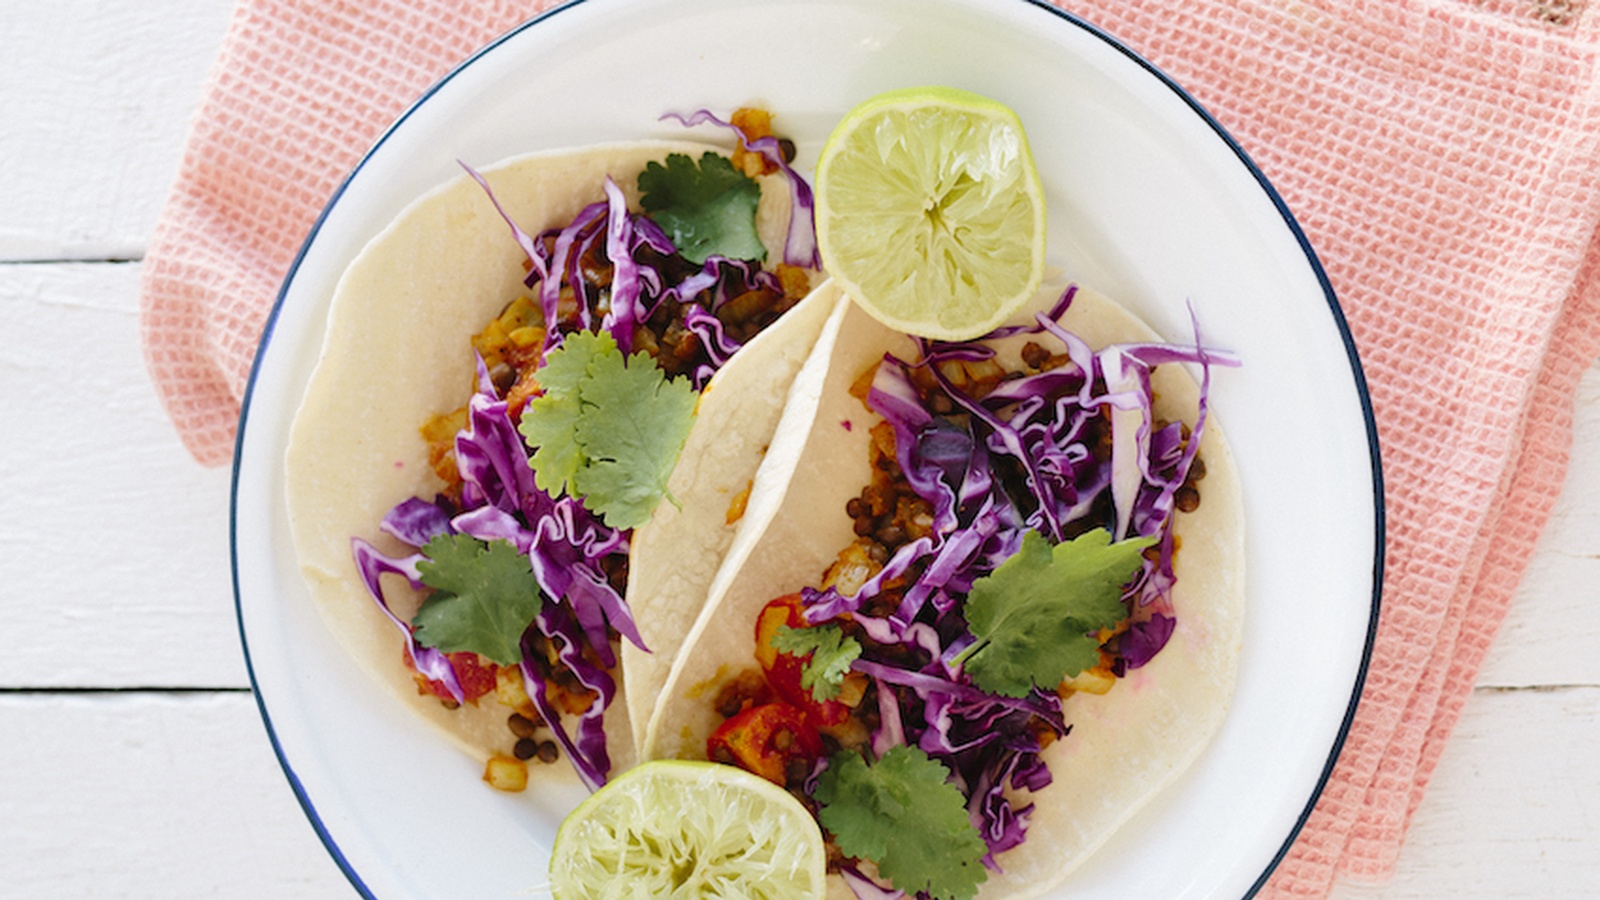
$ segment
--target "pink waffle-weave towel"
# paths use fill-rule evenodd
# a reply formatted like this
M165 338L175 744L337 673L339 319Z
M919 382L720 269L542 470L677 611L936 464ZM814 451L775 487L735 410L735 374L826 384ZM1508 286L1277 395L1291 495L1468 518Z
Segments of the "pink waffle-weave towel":
M1182 83L1230 130L1283 195L1323 260L1364 362L1380 431L1390 532L1383 610L1367 686L1343 753L1317 808L1261 896L1324 897L1337 877L1379 881L1391 871L1403 836L1566 474L1575 382L1600 351L1600 10L1572 0L1063 0L1059 4L1109 32ZM242 0L211 76L175 187L152 240L144 269L143 334L150 371L188 448L204 464L226 463L255 346L280 281L326 198L393 116L470 51L551 4L428 0Z

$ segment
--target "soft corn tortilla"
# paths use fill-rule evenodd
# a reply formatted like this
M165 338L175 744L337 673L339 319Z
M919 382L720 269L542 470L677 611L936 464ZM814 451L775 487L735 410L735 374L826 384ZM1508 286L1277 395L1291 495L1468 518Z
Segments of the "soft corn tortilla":
M1179 514L1175 528L1183 543L1176 560L1176 631L1167 646L1147 666L1134 670L1106 695L1075 694L1063 704L1071 733L1045 750L1054 783L1038 793L1026 842L998 857L1003 873L990 872L981 898L1034 896L1053 887L1197 758L1223 720L1233 688L1242 632L1244 597L1242 501L1235 468L1213 411L1200 445L1207 473L1201 485L1202 503L1194 513ZM855 534L844 506L869 481L868 432L880 419L847 391L851 384L886 353L915 359L913 343L847 304L833 315L796 382L766 466L784 469L758 479L772 494L751 500L746 530L735 540L641 741L642 758L704 758L707 737L721 721L710 701L724 678L753 665L752 636L757 614L772 598L814 585ZM1144 323L1110 300L1080 288L1062 324L1096 348L1112 343L1158 339ZM1193 422L1199 386L1180 366L1162 366L1154 374L1157 416ZM995 343L1002 365L1020 368L1019 350L1029 339L1059 351L1050 336L1020 335ZM1049 308L1066 285L1047 284L1032 309ZM854 896L836 876L829 896Z
M284 466L289 524L306 582L328 628L370 674L413 712L442 729L473 757L510 752L515 740L505 726L508 709L489 696L453 712L419 691L404 664L404 640L369 597L353 565L350 540L360 536L389 554L404 548L376 527L391 507L412 496L432 497L443 485L432 471L419 427L431 417L463 406L475 386L471 338L523 291L525 257L481 187L463 174L413 203L357 256L335 289L319 361L292 427ZM803 301L754 339L714 378L700 401L695 429L669 485L682 510L664 503L657 519L635 531L630 568L652 587L627 590L639 627L653 654L629 654L628 664L652 675L658 687L739 523L727 519L730 502L750 484L777 421L781 400L829 311L825 299ZM608 173L636 205L635 179L646 164L679 152L698 157L713 146L686 142L639 142L533 154L506 161L482 172L509 216L529 235L569 223L583 207L602 198ZM651 680L636 688L625 671L605 720L613 772L631 765L635 754L627 695L654 696ZM765 178L758 224L771 259L779 259L788 212L787 190L776 176ZM423 597L390 575L392 608L408 621Z

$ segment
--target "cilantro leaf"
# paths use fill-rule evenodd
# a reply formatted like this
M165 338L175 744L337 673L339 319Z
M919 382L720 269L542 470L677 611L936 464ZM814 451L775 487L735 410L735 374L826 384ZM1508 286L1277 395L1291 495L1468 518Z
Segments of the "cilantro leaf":
M645 352L625 357L608 332L581 332L568 335L561 346L550 352L537 374L544 394L529 401L518 429L533 450L529 461L540 489L552 494L563 492L578 497L610 527L624 529L644 524L667 492L667 481L693 423L698 396L686 379L669 380Z
M1128 615L1121 601L1122 588L1139 567L1143 550L1155 543L1155 538L1129 539L1113 544L1106 530L1097 529L1051 548L1047 539L1032 530L1024 535L1021 549L989 575L974 581L964 610L976 641L956 657L974 683L985 691L1020 698L1036 685L1047 690L1097 663L1100 643L1094 633L1117 624Z
M833 699L839 695L843 679L853 661L861 655L862 648L857 638L845 636L839 626L830 624L796 629L784 624L772 635L772 645L775 649L798 656L807 654L811 657L801 670L800 688L811 690L813 698L819 702Z
M585 462L582 449L573 437L582 414L582 406L577 395L547 393L528 402L518 428L530 447L536 448L529 458L529 464L534 470L534 482L540 489L553 496L563 493L576 494L572 484Z
M669 154L665 165L652 161L638 177L641 205L647 215L663 229L683 256L698 265L714 254L741 260L764 260L766 253L754 223L760 196L760 185L737 169L727 157L708 151L701 158L698 169L692 157L684 154Z
M513 665L521 660L521 637L543 607L540 589L527 557L508 541L497 540L486 542L460 534L435 536L422 550L427 559L417 565L423 583L436 590L420 607L413 619L418 643L445 652L475 652L501 665Z
M832 756L828 767L819 777L814 796L821 806L819 819L845 855L870 859L894 887L909 894L923 892L942 900L964 900L975 896L979 885L987 878L982 862L988 847L969 820L961 790L949 781L949 770L917 747L895 746L872 765L855 752L843 751Z
M603 353L620 353L610 333L577 332L567 336L561 346L549 353L537 374L543 394L528 401L518 429L534 451L530 459L537 486L549 494L574 493L573 481L585 463L584 453L574 437L582 415L581 386L587 377L590 363Z
M667 482L694 421L698 396L687 379L668 380L647 353L637 353L624 360L620 352L596 357L589 365L589 379L583 383L581 393L585 414L577 424L576 437L590 461L573 482L589 507L613 527L628 528L644 524L667 491Z

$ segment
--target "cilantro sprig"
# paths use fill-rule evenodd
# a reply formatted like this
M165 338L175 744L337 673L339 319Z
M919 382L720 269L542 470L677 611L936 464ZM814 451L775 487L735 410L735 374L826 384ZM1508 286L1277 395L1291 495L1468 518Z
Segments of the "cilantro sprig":
M845 855L872 860L894 887L909 894L922 892L941 900L965 900L974 896L987 874L981 862L988 848L969 819L961 789L949 781L950 771L919 748L896 745L871 764L855 752L843 751L834 755L819 778L813 797L820 804L819 819Z
M624 356L609 332L579 332L568 335L561 346L551 351L536 375L545 394L528 401L518 429L534 452L530 458L538 488L554 495L563 491L577 497L610 527L626 530L644 524L667 493L667 482L691 428L698 396L686 379L669 379L645 352Z
M653 161L637 176L641 207L667 234L682 255L698 265L714 254L738 260L764 260L766 252L756 228L755 217L760 198L759 184L736 169L728 158L708 150L697 164L687 154L670 154L664 165Z
M801 688L810 690L814 699L821 702L837 698L851 663L862 653L862 648L857 638L845 636L839 626L828 624L797 629L784 624L772 635L772 644L775 649L798 656L810 654L802 669L800 683Z
M1020 550L987 576L974 581L964 610L975 642L956 657L974 683L987 692L1021 698L1035 685L1051 691L1063 680L1097 664L1100 643L1094 633L1115 626L1128 615L1121 601L1122 587L1139 568L1142 551L1155 543L1155 538L1130 539L1113 543L1107 530L1098 529L1052 547L1046 538L1033 531L1025 533Z
M513 665L521 661L521 637L542 609L542 595L528 558L507 540L482 541L464 534L435 536L422 550L427 559L417 565L423 583L435 591L419 608L413 619L415 639L421 644L445 652L475 652L501 665Z

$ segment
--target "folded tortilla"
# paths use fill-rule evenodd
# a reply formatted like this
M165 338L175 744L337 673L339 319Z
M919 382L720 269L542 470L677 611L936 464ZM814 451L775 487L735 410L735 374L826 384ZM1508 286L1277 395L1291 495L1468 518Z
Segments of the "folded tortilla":
M524 290L524 255L483 189L464 174L414 202L349 265L332 299L322 352L292 427L284 465L289 526L305 580L328 628L373 677L416 714L443 730L473 757L510 753L515 740L505 725L509 709L488 696L454 711L419 691L405 664L404 640L366 591L352 561L351 538L362 537L387 554L411 552L377 528L389 509L412 496L431 498L443 485L433 472L419 428L433 416L460 408L473 392L475 363L470 339ZM627 695L653 697L740 523L727 510L750 486L777 421L783 397L828 314L830 297L803 300L749 343L713 378L699 403L697 422L668 486L679 506L664 503L654 520L634 532L627 597L651 654L628 653L618 696L606 713L607 746L614 772L631 765L635 752ZM602 198L608 174L637 209L636 175L648 164L674 153L699 154L717 147L687 142L635 142L521 156L481 171L507 215L531 236L567 224L587 205ZM790 202L779 176L765 177L757 224L771 259L780 258ZM395 575L390 607L408 622L423 598ZM626 671L638 669L643 687Z
M1031 798L1037 804L1024 843L998 856L1002 872L991 872L979 895L984 898L1035 896L1054 887L1197 758L1223 721L1234 685L1244 614L1244 525L1239 481L1214 412L1202 435L1200 454L1206 466L1201 505L1174 522L1182 549L1176 554L1175 633L1149 664L1131 671L1106 695L1076 693L1062 703L1071 732L1043 752L1054 781ZM640 741L641 758L705 758L707 737L722 721L710 702L725 679L753 665L753 627L760 610L772 599L816 584L855 534L845 506L869 482L869 433L880 419L847 389L887 353L915 360L914 343L848 304L835 310L792 390L759 482L768 492L751 498L746 525L730 550ZM1159 340L1151 329L1118 304L1081 288L1060 324L1096 348L1118 342ZM1153 373L1157 417L1193 422L1200 388L1182 367L1166 364ZM1030 340L1061 350L1048 335L1030 334L991 342L1007 370L1020 369L1020 348ZM1065 283L1048 283L1022 320L1059 299ZM831 878L830 896L854 896L837 876Z

